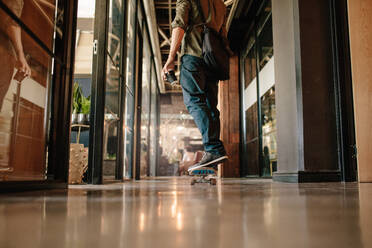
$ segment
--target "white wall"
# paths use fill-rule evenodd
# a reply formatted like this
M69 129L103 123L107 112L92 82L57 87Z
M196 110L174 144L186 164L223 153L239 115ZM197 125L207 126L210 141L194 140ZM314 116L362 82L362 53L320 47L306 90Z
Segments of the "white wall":
M25 78L22 82L21 84L20 97L25 99L30 102L42 108L46 108L46 98L47 92L46 88L41 85L37 82L31 78ZM6 98L11 99L13 99L13 95L17 93L17 86L18 82L17 81L13 79L11 82L11 84L7 93ZM17 71L15 68L14 71L14 75L15 75Z
M20 96L25 99L42 108L46 108L46 97L47 91L46 93L46 88L41 85L32 79L30 78L25 78L21 85L21 89Z
M274 59L274 55L264 67L259 74L260 86L260 95L261 97L270 89L275 85L275 74ZM254 78L247 88L246 89L245 88L243 102L244 100L244 107L245 111L251 107L251 106L257 102L257 87L256 82L257 78Z

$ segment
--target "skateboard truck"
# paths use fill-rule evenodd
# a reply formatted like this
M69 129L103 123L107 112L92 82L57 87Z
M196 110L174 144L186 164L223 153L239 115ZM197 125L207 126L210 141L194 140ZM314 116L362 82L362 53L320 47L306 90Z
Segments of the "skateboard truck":
M198 178L193 178L191 182L191 185L193 185L197 183L208 183L212 185L216 185L217 181L216 177L217 175L216 169L207 167L201 167L203 168L196 169L190 172L190 175Z

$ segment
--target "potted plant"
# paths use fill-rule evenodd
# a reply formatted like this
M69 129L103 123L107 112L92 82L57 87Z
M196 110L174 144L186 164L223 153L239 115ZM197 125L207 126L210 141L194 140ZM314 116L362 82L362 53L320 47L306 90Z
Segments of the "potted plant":
M89 122L90 102L91 104L90 97L90 96L87 98L83 95L81 87L79 86L77 82L74 83L73 92L73 101L72 106L73 104L72 120L72 124L86 124Z
M82 96L81 108L81 112L84 116L84 120L85 124L88 124L89 122L89 116L91 103L90 96L86 98L87 97Z

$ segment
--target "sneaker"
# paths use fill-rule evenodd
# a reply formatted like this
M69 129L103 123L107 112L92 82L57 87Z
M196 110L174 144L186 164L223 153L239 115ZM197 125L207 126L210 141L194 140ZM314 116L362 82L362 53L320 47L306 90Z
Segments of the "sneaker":
M228 158L228 156L224 155L214 154L207 152L205 152L200 162L188 168L189 173L190 172L199 168L206 167L212 167L216 165L218 163L222 163L222 162L227 160Z

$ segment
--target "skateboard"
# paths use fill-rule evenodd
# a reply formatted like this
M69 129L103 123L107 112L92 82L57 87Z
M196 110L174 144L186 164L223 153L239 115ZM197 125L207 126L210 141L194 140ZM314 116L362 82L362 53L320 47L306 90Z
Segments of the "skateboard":
M207 167L203 167L190 171L189 174L190 176L194 177L191 181L191 185L193 185L197 183L208 183L212 185L216 185L217 181L217 171L213 168Z

